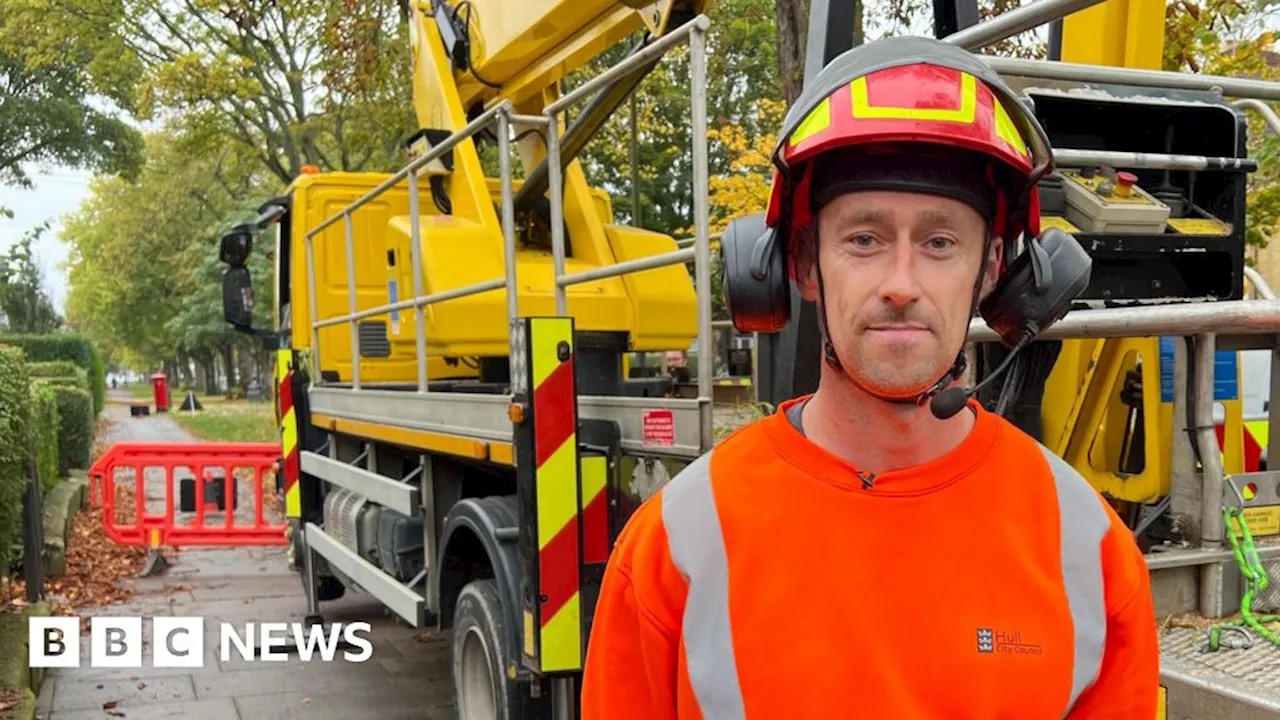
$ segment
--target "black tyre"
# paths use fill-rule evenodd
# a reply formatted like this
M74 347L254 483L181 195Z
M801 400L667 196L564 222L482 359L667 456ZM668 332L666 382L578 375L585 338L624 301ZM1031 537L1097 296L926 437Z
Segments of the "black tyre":
M458 720L511 720L519 716L518 706L519 696L517 683L508 679L504 670L507 651L503 638L505 629L496 581L485 579L471 582L462 589L456 601L452 634L452 648L454 699Z

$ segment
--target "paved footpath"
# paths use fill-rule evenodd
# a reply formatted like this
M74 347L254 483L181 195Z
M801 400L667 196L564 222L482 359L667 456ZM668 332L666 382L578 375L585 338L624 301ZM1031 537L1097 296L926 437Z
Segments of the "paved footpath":
M127 580L138 592L129 603L102 608L80 608L81 615L143 616L144 636L150 638L151 618L159 616L203 617L205 625L203 668L153 668L149 642L143 648L143 667L114 669L89 668L88 634L81 637L82 667L50 670L39 695L37 717L46 720L88 720L125 718L129 720L285 720L290 718L397 720L448 720L455 717L451 694L449 639L430 630L413 630L389 616L371 596L349 591L346 598L321 605L326 622L370 622L372 657L362 664L342 661L341 651L332 663L300 661L295 653L283 661L243 660L233 644L228 662L221 661L218 622L230 622L242 632L246 623L301 621L307 609L298 574L288 569L283 548L182 549L171 567L159 576ZM114 422L108 440L192 440L184 430L165 415L131 418L127 405L110 405L104 410ZM127 394L112 393L112 400L128 402Z

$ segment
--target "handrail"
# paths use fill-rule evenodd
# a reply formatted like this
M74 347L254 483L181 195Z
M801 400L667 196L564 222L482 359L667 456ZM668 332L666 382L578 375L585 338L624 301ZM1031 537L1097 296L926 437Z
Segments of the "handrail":
M944 42L954 44L971 51L979 50L1000 41L1050 22L1054 21L1101 3L1103 0L1035 0L1030 3L1009 11L989 20L958 31L944 38Z
M1256 172L1258 168L1257 162L1250 158L1239 158L1124 151L1112 151L1054 148L1053 152L1055 163L1067 167L1109 165L1113 167L1148 169L1192 170L1227 170L1245 172Z
M1048 61L990 56L984 56L983 60L999 74L1048 80L1129 85L1201 91L1219 91L1229 97L1252 98L1275 101L1280 100L1280 83L1243 78L1104 66L1058 61Z
M666 53L670 48L681 43L694 32L705 32L710 26L710 20L704 15L699 15L600 74L590 79L546 107L544 111L550 121L554 122L555 115L584 98L597 89L610 84L616 79Z
M1234 106L1246 109L1252 109L1260 114L1268 125L1272 132L1280 135L1280 116L1270 106L1259 100L1251 98L1245 98L1231 102Z
M424 306L499 289L506 288L509 322L515 318L517 311L514 223L511 186L509 125L514 109L509 101L503 101L482 113L465 126L368 192L306 233L306 260L308 271L308 298L311 315L313 360L316 367L320 367L320 329L349 322L351 338L352 388L360 390L360 353L357 323L361 319L412 308L415 312L418 392L428 392ZM423 296L418 199L417 170L496 120L498 127L502 197L502 225L506 263L505 277L490 280ZM412 270L414 274L414 296L409 299L356 311L353 214L362 206L393 187L408 178ZM314 252L314 236L341 218L344 222L349 311L346 315L317 319ZM321 372L312 375L312 384L322 384ZM531 118L537 123L542 118Z
M449 300L456 299L503 288L506 283L505 278L496 278L453 289L370 308L351 314L329 318L316 322L316 328L322 328L393 312L421 307Z
M706 117L706 87L705 32L711 25L706 15L699 15L655 42L547 106L544 112L548 120L546 141L551 215L550 219L556 315L567 315L567 287L571 285L694 260L694 281L697 300L698 344L699 348L711 348L713 342L711 301L709 219L709 180ZM650 63L670 48L686 40L690 49L690 74L695 241L693 247L572 274L565 272L565 243L563 221L563 177L561 159L559 113L643 63ZM698 363L698 386L701 445L708 450L714 443L712 408L712 363Z
M417 158L337 213L327 218L306 234L308 238L322 231L344 216L354 212L370 201L396 185L411 173L441 156L455 146L495 120L500 113L510 113L512 107L509 101L505 101L483 112L460 130L454 133L423 155Z
M1244 273L1246 277L1254 287L1257 293L1265 300L1275 300L1277 296L1268 283L1257 270L1245 264L1244 269Z
M1186 304L1074 310L1041 334L1038 339L1116 338L1173 335L1182 336L1212 333L1222 336L1280 334L1280 300L1202 302ZM999 336L980 317L970 323L969 342L984 342L999 341Z
M696 259L696 249L688 248L622 262L589 270L559 276L556 280L558 286L563 287L652 269L687 263Z

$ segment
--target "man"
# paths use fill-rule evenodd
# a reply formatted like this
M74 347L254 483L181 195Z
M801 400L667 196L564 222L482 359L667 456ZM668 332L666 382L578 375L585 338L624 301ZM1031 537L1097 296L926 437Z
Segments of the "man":
M668 351L665 355L665 362L667 370L669 376L675 379L676 382L690 382L690 376L687 356L684 351Z
M868 44L834 60L792 110L782 134L768 223L786 244L793 280L820 311L825 357L817 393L782 404L777 414L745 426L675 477L631 517L611 556L594 617L584 677L584 719L1018 718L1154 718L1158 679L1156 624L1144 561L1121 519L1075 471L1002 418L973 403L944 419L931 413L928 400L959 377L968 324L980 299L996 285L1019 234L1037 232L1034 178L1048 164L1033 157L1028 144L1046 156L1044 134L994 73L973 56L939 42L914 37Z

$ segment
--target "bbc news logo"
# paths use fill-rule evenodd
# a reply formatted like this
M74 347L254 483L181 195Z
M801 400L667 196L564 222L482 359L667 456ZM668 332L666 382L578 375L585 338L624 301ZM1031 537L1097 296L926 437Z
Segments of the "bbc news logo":
M143 668L144 645L149 645L150 668L200 668L205 666L205 623L202 617L154 617L150 638L145 635L142 617L94 617L90 621L89 665L98 668ZM284 662L295 652L302 661L333 662L339 658L348 662L365 662L371 658L372 644L366 636L372 631L369 623L334 623L328 627L298 623L249 623L241 627L228 623L218 623L220 662L229 662L235 653L247 661ZM30 617L29 622L29 661L32 668L79 668L82 661L80 619L75 617ZM294 647L286 653L291 639Z

